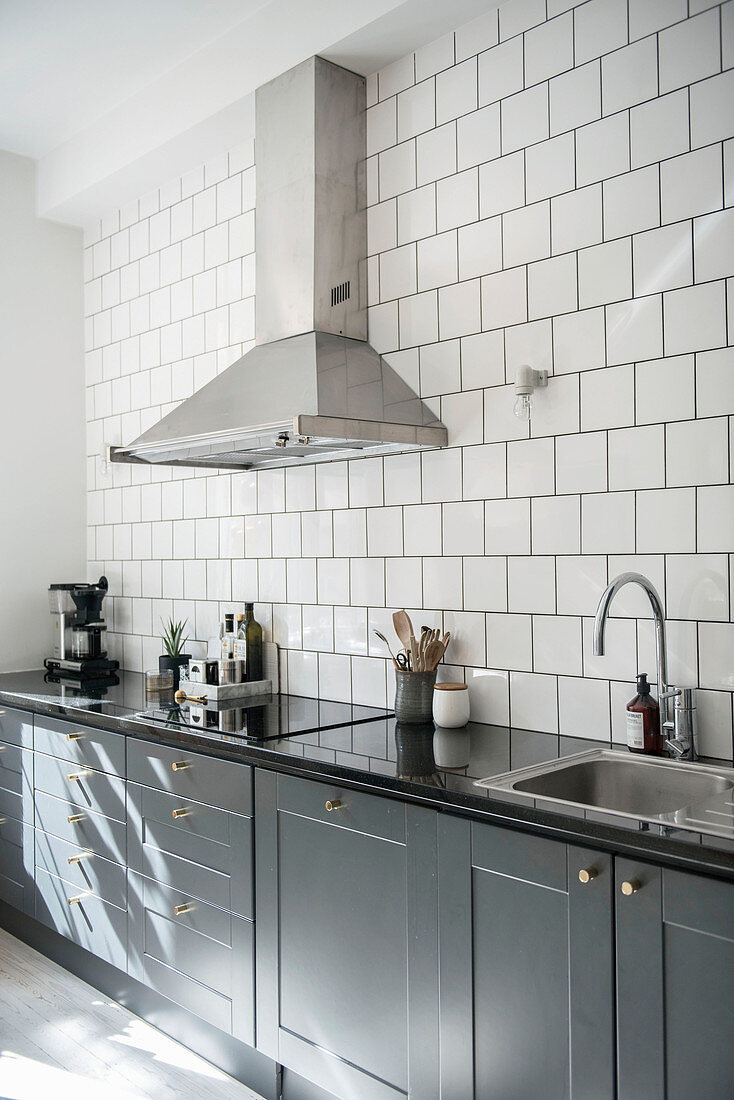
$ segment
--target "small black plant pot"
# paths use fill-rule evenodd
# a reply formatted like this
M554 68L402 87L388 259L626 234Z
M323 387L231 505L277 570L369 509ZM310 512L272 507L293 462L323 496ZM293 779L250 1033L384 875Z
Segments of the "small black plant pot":
M178 690L180 681L180 673L181 667L187 665L191 658L191 654L184 654L174 657L167 655L159 655L159 672L170 671L173 675L173 691Z

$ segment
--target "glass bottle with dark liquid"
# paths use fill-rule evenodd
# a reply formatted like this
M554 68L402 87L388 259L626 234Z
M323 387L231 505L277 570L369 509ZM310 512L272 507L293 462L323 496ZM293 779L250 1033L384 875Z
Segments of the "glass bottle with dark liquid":
M263 637L262 628L254 617L254 604L250 602L245 604L245 617L244 628L246 644L246 682L263 680Z
M656 755L663 755L663 739L660 728L660 715L658 703L651 695L646 674L638 674L637 694L627 705L626 728L628 749L632 752Z

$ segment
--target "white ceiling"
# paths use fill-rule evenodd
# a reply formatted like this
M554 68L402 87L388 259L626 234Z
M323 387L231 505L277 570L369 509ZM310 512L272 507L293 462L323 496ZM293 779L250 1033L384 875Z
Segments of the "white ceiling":
M499 5L491 0L0 0L0 149L38 158L38 214L82 226L253 135L253 89L309 56L318 53L365 75Z

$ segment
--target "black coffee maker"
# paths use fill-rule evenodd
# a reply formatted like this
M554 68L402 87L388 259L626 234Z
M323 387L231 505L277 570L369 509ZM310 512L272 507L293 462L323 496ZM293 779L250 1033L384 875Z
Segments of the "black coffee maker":
M102 575L96 584L78 583L51 584L49 588L49 609L55 621L54 655L45 662L46 669L52 678L82 681L112 678L111 683L119 682L113 672L120 666L117 661L109 660L104 645L104 635L107 629L101 614L102 602L108 590L108 580Z

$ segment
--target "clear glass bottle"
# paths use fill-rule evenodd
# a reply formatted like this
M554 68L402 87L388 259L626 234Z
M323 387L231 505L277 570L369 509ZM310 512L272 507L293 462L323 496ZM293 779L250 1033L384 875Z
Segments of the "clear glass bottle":
M245 604L245 619L246 661L246 678L248 682L263 680L263 637L262 628L254 618L254 604L250 602Z
M236 633L234 645L234 658L246 662L246 629L245 627L246 617L243 613L236 616Z

